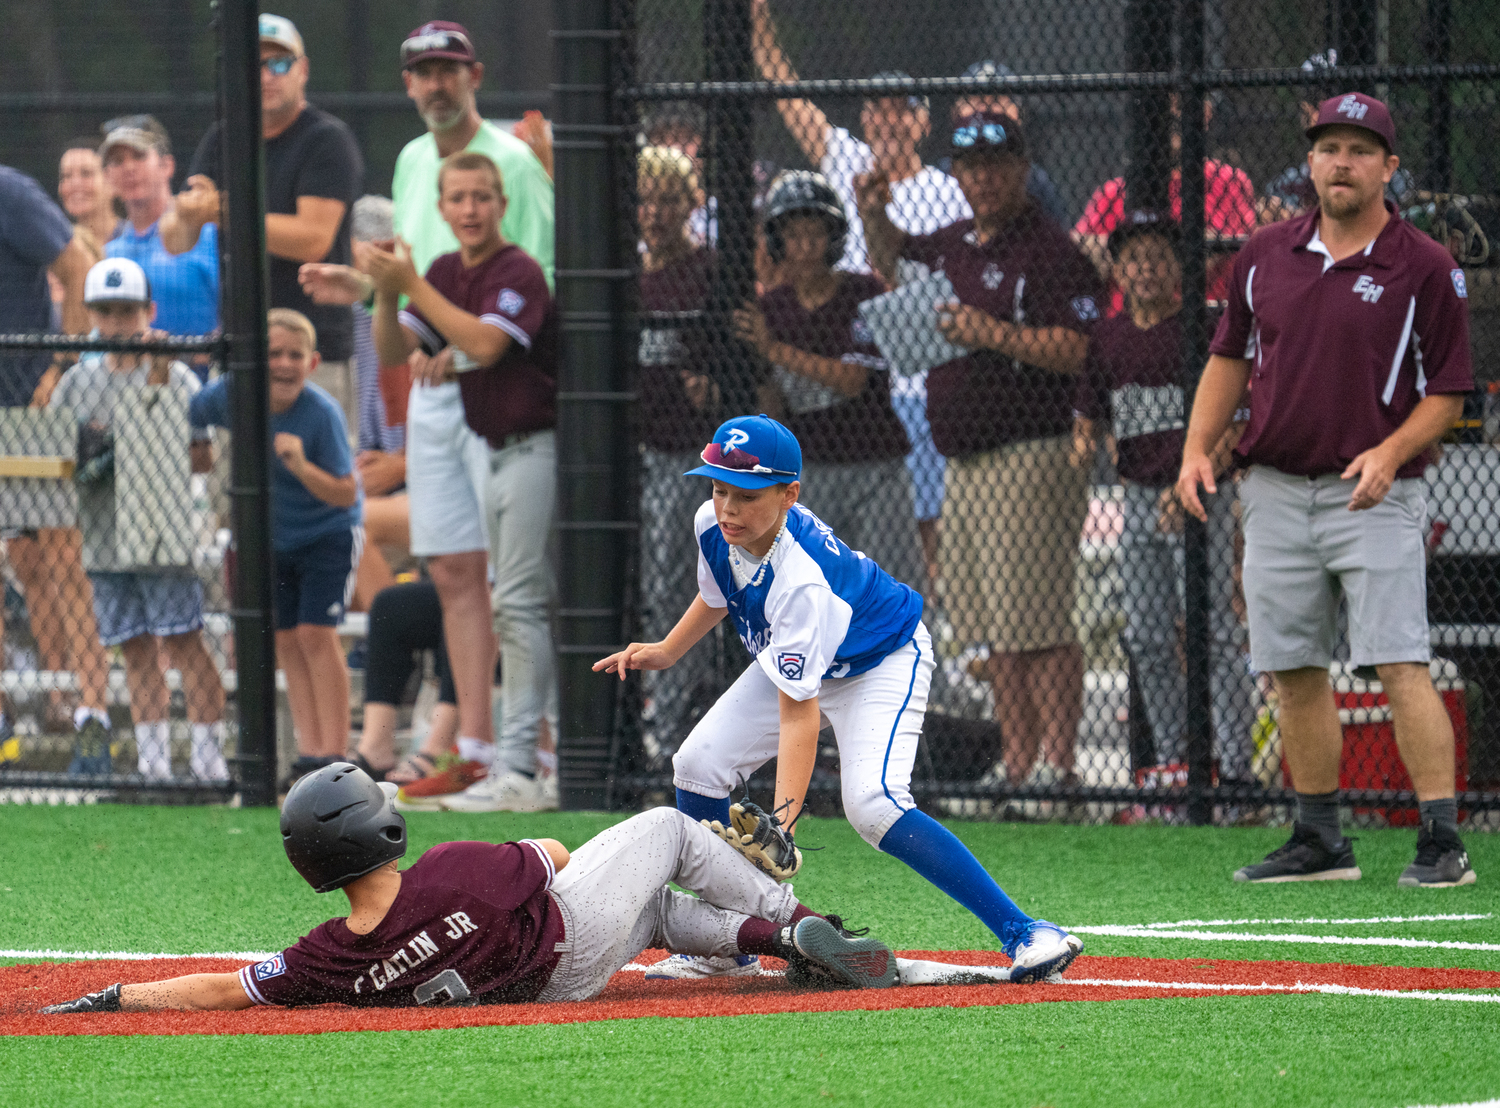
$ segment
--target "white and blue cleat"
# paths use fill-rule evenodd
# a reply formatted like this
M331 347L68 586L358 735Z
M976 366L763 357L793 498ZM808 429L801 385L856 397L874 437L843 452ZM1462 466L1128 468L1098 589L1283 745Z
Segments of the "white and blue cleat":
M1029 984L1045 980L1066 970L1083 949L1082 941L1056 925L1044 920L1033 920L1017 933L1013 939L1004 945L1004 951L1012 960L1010 979L1013 984Z
M732 977L755 976L762 973L759 957L752 955L718 956L707 956L676 954L668 957L650 966L645 973L646 980L699 980L717 977Z

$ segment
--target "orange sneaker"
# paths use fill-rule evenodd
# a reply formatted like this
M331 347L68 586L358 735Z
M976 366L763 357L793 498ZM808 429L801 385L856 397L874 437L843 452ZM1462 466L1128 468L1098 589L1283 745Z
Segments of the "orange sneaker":
M465 790L471 785L485 778L488 772L487 767L476 761L464 761L455 752L438 757L434 774L406 784L398 790L394 806L400 811L442 811L442 798Z

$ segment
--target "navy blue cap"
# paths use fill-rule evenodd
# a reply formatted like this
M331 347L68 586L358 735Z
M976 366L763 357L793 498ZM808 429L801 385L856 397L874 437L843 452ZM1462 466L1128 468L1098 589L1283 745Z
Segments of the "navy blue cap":
M743 489L760 489L799 480L802 463L802 453L796 438L788 428L764 414L734 418L721 424L701 455L704 464L683 474L687 476L706 476Z

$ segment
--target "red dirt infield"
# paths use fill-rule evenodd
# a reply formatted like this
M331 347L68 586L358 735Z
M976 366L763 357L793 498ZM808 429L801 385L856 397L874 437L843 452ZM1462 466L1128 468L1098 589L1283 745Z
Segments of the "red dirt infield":
M577 1003L489 1005L453 1008L362 1009L333 1005L301 1009L255 1008L237 1012L167 1012L40 1016L38 1008L119 982L140 982L193 973L235 971L245 962L210 958L45 963L0 967L0 1035L303 1034L342 1031L415 1030L497 1025L555 1024L617 1019L980 1006L1022 1003L1243 995L1261 986L1328 986L1372 990L1500 989L1500 971L1404 968L1274 961L1180 960L1085 956L1078 959L1063 982L1032 985L911 986L884 990L815 992L795 989L778 976L700 981L647 981L640 972L619 972L599 998ZM997 955L988 951L903 951L902 956L966 965L993 964ZM646 965L665 954L649 950L637 962ZM774 959L764 959L768 968L780 966Z

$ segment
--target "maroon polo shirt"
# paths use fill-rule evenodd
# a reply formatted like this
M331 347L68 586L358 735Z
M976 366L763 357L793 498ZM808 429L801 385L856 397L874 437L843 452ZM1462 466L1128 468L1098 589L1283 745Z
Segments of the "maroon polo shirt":
M639 344L640 437L646 447L660 452L698 454L710 440L716 426L715 413L694 407L684 385L684 375L709 373L714 361L704 320L654 321L648 317L642 320ZM639 282L640 306L643 312L700 312L706 308L715 262L714 252L707 248L699 248L656 272L642 273Z
M1234 261L1226 310L1209 350L1216 355L1251 360L1250 419L1235 454L1243 463L1268 465L1288 474L1314 476L1343 471L1354 457L1389 437L1426 395L1467 393L1473 389L1464 276L1446 249L1400 218L1388 201L1390 220L1368 249L1334 263L1315 247L1318 210L1258 230ZM1398 477L1419 477L1427 462L1421 455L1398 470Z
M556 948L566 935L560 912L548 895L556 870L542 846L529 840L517 843L449 842L432 848L402 874L401 888L381 923L365 935L351 931L343 918L325 922L282 953L238 971L241 985L254 1004L296 1006L329 1003L389 1007L414 1005L413 989L447 970L455 970L471 994L491 1002L524 1002L536 999L561 958Z
M978 307L999 320L1037 328L1064 327L1084 334L1099 317L1103 289L1099 276L1065 232L1031 203L1019 216L985 243L978 242L972 219L960 221L926 235L907 236L903 256L947 273L960 302ZM929 371L927 412L935 444L942 455L952 457L996 449L1011 443L1068 434L1072 420L1073 377L1043 370L987 350L978 350Z
M1101 322L1092 331L1086 372L1078 379L1074 398L1078 415L1088 419L1109 421L1117 443L1117 470L1120 478L1141 484L1166 485L1174 484L1180 467L1185 428L1184 394L1180 384L1182 364L1180 315L1175 314L1144 331L1136 325L1128 312Z
M465 267L458 252L438 256L432 263L425 278L449 302L508 335L512 341L496 363L478 367L462 354L454 357L467 424L497 450L504 446L506 437L555 427L558 329L556 310L540 266L518 246L507 244L489 258L474 267ZM399 313L399 321L417 335L422 348L432 355L450 344L417 309L410 305Z
M868 274L838 273L839 286L829 301L810 311L802 306L790 284L767 292L759 301L772 337L778 342L815 355L865 367L868 372L866 387L855 397L846 397L826 386L773 365L772 377L787 403L786 425L797 436L805 461L847 463L903 458L911 448L904 429L891 404L888 368L858 310L860 303L886 291L882 282Z

